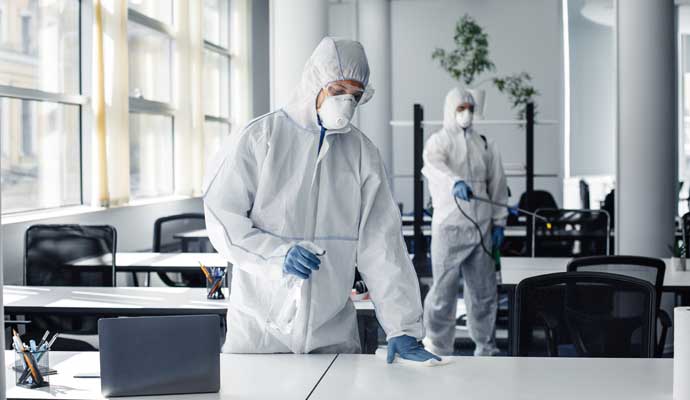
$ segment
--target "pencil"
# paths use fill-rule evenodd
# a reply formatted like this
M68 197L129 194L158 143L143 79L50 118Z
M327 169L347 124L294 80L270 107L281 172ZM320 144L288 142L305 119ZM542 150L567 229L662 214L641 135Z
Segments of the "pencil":
M208 282L213 282L213 280L203 263L199 262L200 267Z

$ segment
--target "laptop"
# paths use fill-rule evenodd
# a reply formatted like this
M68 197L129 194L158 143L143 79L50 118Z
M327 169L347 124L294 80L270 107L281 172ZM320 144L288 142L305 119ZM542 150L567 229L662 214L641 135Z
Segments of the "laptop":
M220 391L220 317L216 315L194 315L189 316L136 317L130 318L108 318L99 320L98 325L100 352L101 393L107 397L201 393L211 393Z

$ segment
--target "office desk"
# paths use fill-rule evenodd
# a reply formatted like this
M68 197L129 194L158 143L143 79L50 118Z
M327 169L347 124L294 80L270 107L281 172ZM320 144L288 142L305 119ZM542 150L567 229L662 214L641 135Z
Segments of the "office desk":
M221 354L221 391L217 393L195 395L130 397L125 399L165 400L192 399L306 399L330 365L335 355L239 355ZM58 374L50 377L51 386L39 389L28 389L15 386L14 370L6 368L7 399L101 399L100 378L77 379L73 377L75 373L99 372L99 354L95 352L76 353L72 352L51 352L50 356L51 367L57 369ZM14 360L13 351L5 351L6 367L11 366Z
M568 263L573 259L566 257L546 257L542 258L516 257L503 257L501 260L503 281L502 286L506 287L511 286L515 286L522 280L531 277L544 274L560 272L566 272ZM678 293L690 291L690 271L675 271L670 258L665 258L666 268L664 282L664 291Z
M199 261L208 266L226 266L228 263L219 253L165 253L143 252L116 252L116 271L121 272L201 272L199 266ZM111 262L111 255L100 257L93 257L75 260L71 262L71 266L87 268L94 266L100 267Z
M3 290L4 310L6 314L45 313L111 315L122 316L200 314L215 313L224 316L227 308L226 301L218 300L206 300L206 288L140 287L60 287L16 286L4 285Z
M383 360L373 356L340 354L316 388L309 399L364 399L368 398L397 400L402 399L452 399L463 398L477 400L528 400L554 399L563 400L672 400L673 361L669 359L571 359L519 358L499 357L493 358L451 357L453 363L440 367L413 367L402 365L387 365Z

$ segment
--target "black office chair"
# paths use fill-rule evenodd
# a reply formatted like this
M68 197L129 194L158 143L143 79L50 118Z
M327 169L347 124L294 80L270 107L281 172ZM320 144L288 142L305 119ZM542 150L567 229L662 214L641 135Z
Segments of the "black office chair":
M212 252L214 251L208 240L199 240L193 248L183 248L179 240L174 239L175 234L183 232L197 230L205 228L205 218L203 213L185 213L158 218L154 224L153 241L152 252ZM184 287L201 287L206 285L202 275L198 272L180 273L181 281L177 281L164 272L157 272L158 276L167 286Z
M554 198L548 191L540 190L534 190L529 195L526 191L521 195L518 204L519 208L532 212L541 208L558 208L557 204ZM527 237L523 238L507 237L501 249L501 253L505 256L530 256L532 250L528 246L528 242ZM530 218L522 214L514 215L512 213L508 215L507 222L507 226L524 226L531 222Z
M579 188L581 205L581 209L590 209L590 191L589 186L586 182L585 180L581 179L579 182Z
M532 249L531 253L533 257L577 257L597 255L609 255L610 236L609 215L605 210L579 210L557 209L537 209L534 213L546 219L533 218Z
M666 266L663 260L654 258L634 256L597 256L593 257L585 257L573 259L567 266L567 271L572 272L597 272L619 274L644 280L655 286L656 295L655 297L657 306L656 314L661 326L661 331L656 334L656 339L655 357L661 357L665 346L668 330L672 325L671 318L665 311L660 308ZM655 329L658 325L654 324Z
M94 226L82 225L32 225L25 234L24 273L23 280L25 285L36 286L70 286L111 287L116 285L116 261L117 233L114 227L107 225ZM39 339L45 330L60 332L61 336L53 346L54 350L88 351L97 349L97 319L93 317L79 317L35 314L25 317L32 322L27 327L27 336Z
M519 200L518 205L519 208L532 212L536 211L538 209L556 209L558 206L553 196L550 192L542 190L534 190L530 195L526 192L522 194ZM519 215L515 215L509 214L507 224L510 225L525 225L525 222L521 222L519 219Z
M527 278L517 285L515 298L516 312L514 316L515 338L513 345L513 355L518 356L581 357L650 358L655 355L654 328L657 307L655 287L647 281L622 275L590 272L565 272Z

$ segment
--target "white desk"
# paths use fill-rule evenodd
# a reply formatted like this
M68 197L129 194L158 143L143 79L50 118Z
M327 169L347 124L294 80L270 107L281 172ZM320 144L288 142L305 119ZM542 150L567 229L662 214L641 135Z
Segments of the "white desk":
M4 311L9 314L38 313L85 313L125 315L164 315L214 313L225 315L228 302L223 300L206 300L206 288L150 287L90 287L22 286L4 285L3 289ZM358 313L373 314L374 309L372 301L353 301Z
M219 253L165 253L143 252L116 252L116 270L119 272L186 272L195 271L201 273L199 266L200 261L207 266L227 266L227 262ZM87 267L100 266L111 263L111 255L100 257L93 257L72 261L71 265L75 267Z
M110 314L122 316L139 315L164 315L214 313L226 315L227 302L222 300L206 300L206 288L140 287L57 287L17 286L5 285L3 289L4 311L9 314L40 313L79 313Z
M524 279L535 276L540 275L559 272L566 272L567 266L571 259L566 257L542 258L514 257L501 257L503 286L514 286ZM690 271L675 271L670 258L664 260L666 264L666 268L664 282L664 290L671 292L678 292L690 290Z
M316 385L336 355L237 355L221 354L221 391L217 393L195 395L127 397L127 399L163 400L194 399L305 399ZM51 367L57 370L59 374L50 376L51 387L37 389L28 389L14 386L15 374L10 368L14 360L14 354L10 351L6 351L6 382L8 399L102 399L100 388L100 379L94 378L78 379L73 377L75 373L99 372L99 354L95 352L74 353L70 352L51 352Z
M374 356L340 354L315 390L310 399L412 399L533 400L549 399L568 400L672 400L672 389L673 363L671 359L558 359L497 357L493 358L452 357L454 363L441 367L413 367L402 365L388 365L382 360Z

